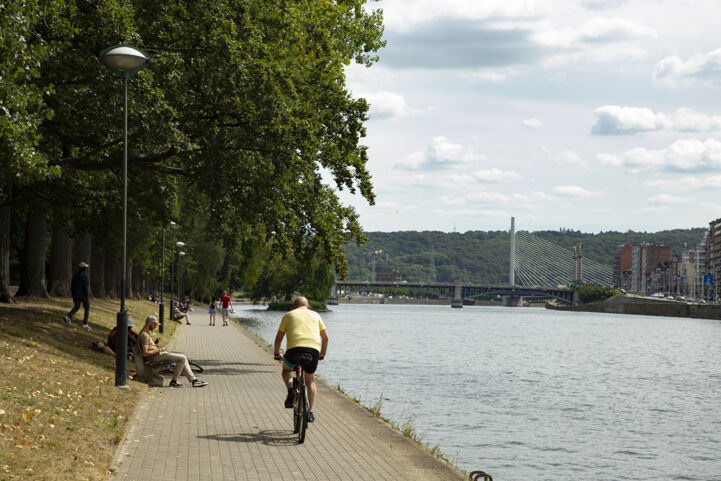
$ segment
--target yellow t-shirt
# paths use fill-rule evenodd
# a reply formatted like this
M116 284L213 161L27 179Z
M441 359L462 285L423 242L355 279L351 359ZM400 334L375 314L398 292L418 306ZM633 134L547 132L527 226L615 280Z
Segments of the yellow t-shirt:
M303 347L312 348L320 351L321 347L321 341L320 332L326 329L320 315L316 312L304 307L293 310L285 314L282 319L279 327L279 331L286 333L287 340L286 345L286 350L298 347Z
M150 336L147 331L141 331L138 337L138 342L141 347L141 353L142 351L142 346L147 344L148 348L148 352L152 352L158 349L157 346Z

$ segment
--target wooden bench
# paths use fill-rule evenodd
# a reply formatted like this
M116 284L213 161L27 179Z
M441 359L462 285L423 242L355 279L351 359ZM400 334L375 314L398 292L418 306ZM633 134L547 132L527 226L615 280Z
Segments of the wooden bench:
M136 375L133 379L137 381L146 383L150 386L161 387L164 385L164 377L159 372L165 368L167 368L170 363L166 361L157 363L145 361L143 358L140 344L136 344L133 348L133 354L136 371Z

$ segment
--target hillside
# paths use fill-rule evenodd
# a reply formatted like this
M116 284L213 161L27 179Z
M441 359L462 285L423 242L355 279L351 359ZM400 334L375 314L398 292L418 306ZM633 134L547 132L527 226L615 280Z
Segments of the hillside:
M371 278L373 258L371 252L378 250L384 251L376 256L376 271L393 270L402 274L404 281L430 281L476 283L504 283L508 281L509 258L509 233L505 231L470 231L463 233L447 233L436 231L405 231L401 232L373 232L365 233L370 240L360 247L354 244L344 245L344 252L351 268L347 280L365 281ZM612 267L617 245L645 242L671 246L674 254L680 254L685 245L692 250L703 236L705 228L667 230L654 233L628 231L623 233L614 231L589 234L569 230L532 232L537 236L571 251L572 246L582 242L584 257Z

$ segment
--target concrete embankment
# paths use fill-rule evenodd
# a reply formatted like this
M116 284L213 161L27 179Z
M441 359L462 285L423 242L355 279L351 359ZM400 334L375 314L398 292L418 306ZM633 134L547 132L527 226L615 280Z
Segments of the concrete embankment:
M586 304L571 307L547 305L547 307L560 310L638 315L645 315L675 317L683 317L721 320L721 306L717 304L699 304L676 301L627 296L616 296L606 301Z

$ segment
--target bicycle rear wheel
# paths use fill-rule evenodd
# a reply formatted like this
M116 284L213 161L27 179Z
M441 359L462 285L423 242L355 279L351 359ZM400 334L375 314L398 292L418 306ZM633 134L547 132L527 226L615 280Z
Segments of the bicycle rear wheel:
M192 371L196 373L201 373L203 372L203 368L199 365L191 361L188 361Z
M295 434L299 433L302 422L302 417L300 397L299 390L297 385L297 381L294 377L292 387L294 394L293 419L293 424L294 428L293 433Z
M300 398L298 403L300 407L300 425L298 435L299 442L300 444L304 443L308 422L309 415L309 411L307 395L307 389L305 385L302 385L300 391Z

